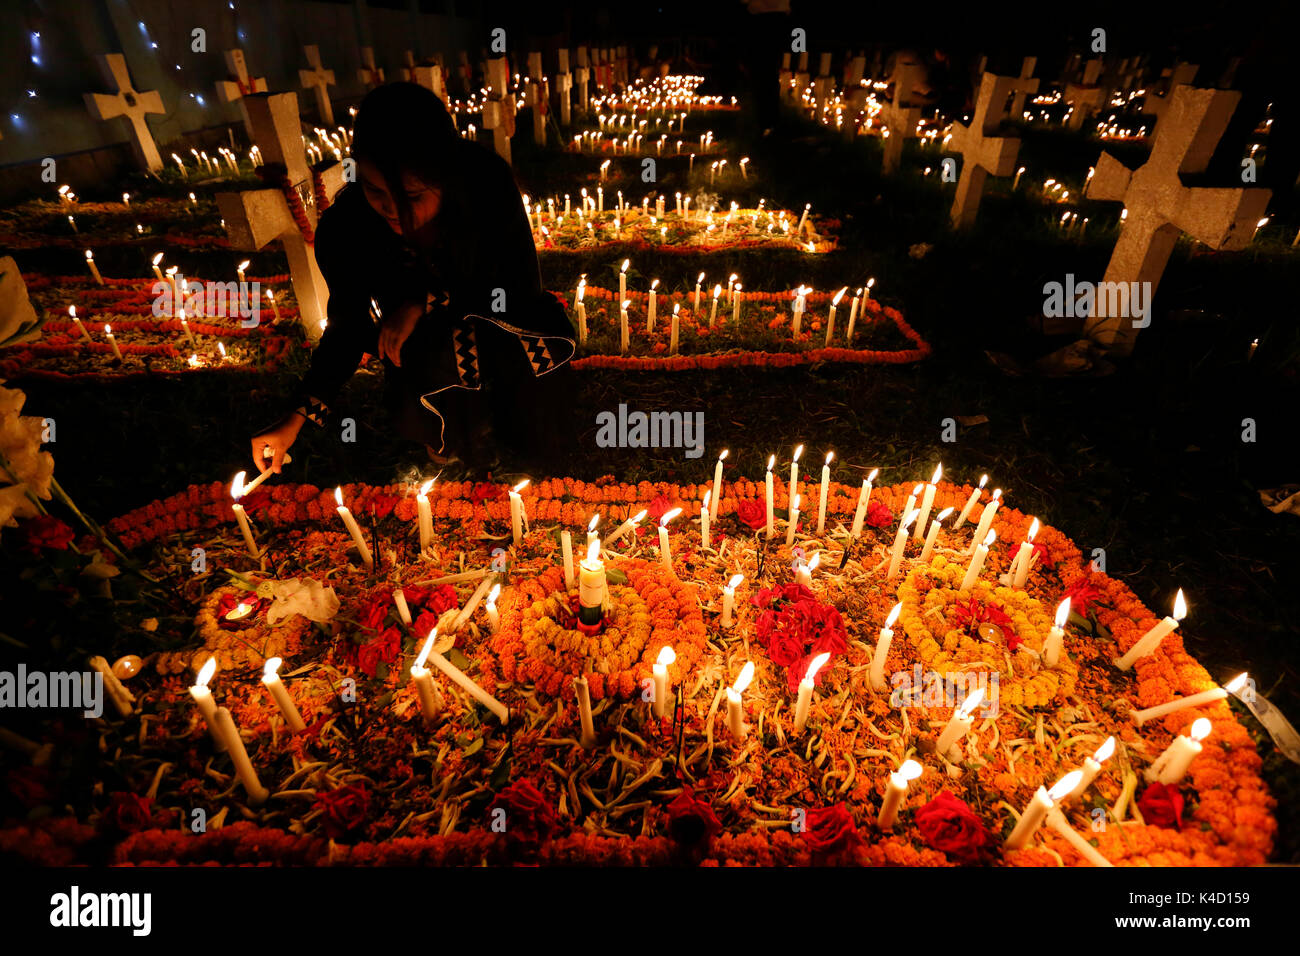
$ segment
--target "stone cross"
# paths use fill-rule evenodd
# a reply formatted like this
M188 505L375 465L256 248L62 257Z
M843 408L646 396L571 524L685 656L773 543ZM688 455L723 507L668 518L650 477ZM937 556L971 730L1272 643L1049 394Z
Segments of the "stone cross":
M115 87L116 92L108 94L94 93L84 94L84 99L92 116L101 121L120 117L128 120L131 127L131 143L133 152L138 162L149 171L158 171L164 166L145 118L148 113L160 114L165 112L160 94L156 91L138 92L132 86L124 56L115 53L97 56L97 60L108 85Z
M910 63L899 63L895 71L893 100L884 103L879 114L888 131L888 136L882 137L883 159L882 172L888 176L896 170L901 157L905 138L916 138L916 127L921 112L918 107L910 107L906 104L912 99L919 72L917 65Z
M414 82L432 91L446 103L447 97L441 69L437 64L411 67Z
M250 78L245 63L244 52L240 49L226 50L224 56L227 67L234 80L219 81L216 85L218 97L223 103L238 102L246 132L252 140L253 131L248 112L244 103L244 97L256 93L266 93L268 88L265 77Z
M1149 89L1143 99L1142 113L1156 117L1156 128L1150 139L1153 147L1160 130L1160 122L1172 100L1172 94L1178 87L1190 85L1194 80L1199 68L1197 64L1180 63L1162 73L1162 79L1168 76L1168 90L1162 98L1157 96Z
M1121 355L1131 354L1138 329L1149 324L1151 301L1181 232L1215 249L1239 249L1248 244L1272 194L1268 189L1192 187L1183 185L1182 176L1204 172L1241 96L1239 92L1178 86L1171 92L1162 124L1166 131L1153 146L1145 164L1131 171L1108 153L1101 154L1088 193L1088 199L1123 201L1127 214L1104 276L1102 289L1143 289L1146 312L1136 321L1122 313L1132 295L1117 296L1118 304L1098 291L1093 312L1085 324L1085 334Z
M865 75L866 65L866 58L862 55L857 55L848 60L845 70L845 77L844 81L846 90L859 87Z
M955 125L952 134L952 150L963 155L963 165L951 213L954 228L968 228L975 220L987 175L1007 177L1013 172L1020 142L1019 138L993 135L1003 118L1003 108L1007 101L1014 78L985 73L981 79L974 115L969 126Z
M1098 84L1103 64L1100 59L1091 59L1084 66L1081 84L1069 83L1065 86L1064 100L1073 107L1067 127L1075 131L1081 129L1087 117L1098 111L1105 102L1107 92Z
M570 72L569 49L563 48L558 51L559 65L556 81L556 88L559 100L560 118L560 124L567 127L571 121L571 112L572 104L571 95L573 84L573 78Z
M534 140L537 145L544 146L546 142L546 119L548 108L548 96L542 68L542 54L538 52L530 52L527 57L527 64L529 80L528 87L528 102L532 112Z
M384 82L384 71L376 67L373 47L365 46L360 49L362 68L358 70L358 79L368 91Z
M334 126L332 106L327 87L336 83L334 71L323 69L318 48L315 44L303 46L309 65L309 69L299 70L299 81L304 89L313 89L317 105L318 115L326 128Z
M313 341L320 336L328 299L328 289L318 267L312 244L307 242L283 192L278 187L219 194L215 197L233 249L257 251L278 238L284 246L304 331ZM296 93L252 95L244 98L258 147L267 165L282 165L313 230L319 219L311 169L307 164ZM335 162L320 172L327 202L343 185L343 165Z
M483 128L493 130L495 149L507 162L511 162L511 139L515 126L515 103L513 94L508 90L508 64L504 57L489 59L487 74L490 90L483 112Z
M1019 120L1023 117L1025 99L1027 95L1037 93L1039 86L1039 80L1033 77L1036 67L1037 57L1028 56L1023 58L1021 72L1019 77L1014 78L1011 88L1013 92L1009 115L1014 120Z

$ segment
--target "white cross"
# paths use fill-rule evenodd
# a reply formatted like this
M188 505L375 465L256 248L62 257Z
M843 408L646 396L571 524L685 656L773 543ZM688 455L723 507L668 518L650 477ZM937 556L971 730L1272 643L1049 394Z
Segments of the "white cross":
M1166 131L1153 146L1146 163L1131 171L1108 153L1101 154L1088 193L1088 199L1122 201L1128 214L1104 275L1104 283L1150 283L1144 299L1147 310L1181 232L1215 249L1239 249L1248 244L1272 194L1269 189L1186 187L1180 177L1204 172L1242 94L1237 92L1179 86L1172 91L1162 123ZM1137 332L1149 322L1149 310L1138 325L1123 315L1110 316L1108 297L1099 293L1084 332L1123 356L1131 353Z
M515 108L513 95L508 91L507 60L503 57L488 60L487 75L491 91L484 105L483 122L484 128L493 130L495 149L507 162L511 162L511 137L514 131L515 121Z
M963 155L963 165L951 213L954 228L966 228L972 225L976 217L986 177L990 174L1005 177L1013 172L1020 142L1017 137L1000 137L991 135L1003 119L1002 110L1007 101L1014 78L985 73L981 80L973 119L969 126L955 125L952 132L951 149Z
M360 49L362 67L358 72L358 79L368 90L384 83L384 71L375 65L374 52L372 47L367 46Z
M124 56L115 53L100 55L97 59L108 85L115 87L116 92L111 94L89 93L83 96L91 114L100 121L120 117L127 119L131 126L133 152L142 166L151 171L161 170L163 163L145 119L147 113L161 114L165 112L160 94L156 91L136 92L131 83Z
M246 132L252 140L253 131L248 112L244 104L244 96L268 91L265 77L250 78L242 49L225 50L224 57L229 71L236 80L219 81L216 85L218 97L223 103L238 102Z
M916 126L920 116L920 108L906 106L913 96L919 72L917 65L912 63L899 63L895 71L893 100L883 104L879 114L890 134L883 139L883 159L882 172L888 175L894 172L901 158L904 138L916 138Z
M412 81L430 90L445 102L447 98L441 67L435 64L426 66L416 66L412 68L413 79Z
M1068 125L1070 129L1077 130L1081 128L1086 118L1098 110L1105 101L1106 91L1098 84L1103 62L1099 59L1093 59L1085 63L1081 84L1070 83L1065 86L1064 100L1073 107Z
M1168 89L1163 97L1156 96L1150 89L1143 98L1142 113L1156 117L1156 128L1150 139L1153 149L1160 130L1160 123L1176 89L1182 86L1189 86L1194 80L1199 68L1196 64L1179 63L1173 69L1162 72L1162 78L1168 76Z
M1033 77L1036 67L1037 57L1026 56L1022 61L1022 69L1019 77L1014 78L1011 88L1013 92L1010 110L1010 117L1016 121L1022 117L1025 98L1027 94L1037 93L1039 86L1039 80Z
M573 78L570 72L569 51L566 47L558 50L559 66L556 81L556 88L559 98L560 124L567 127L571 123L571 118Z
M313 89L316 99L318 114L325 127L332 127L334 123L332 106L327 87L335 84L335 72L323 68L318 48L315 44L303 46L310 69L299 70L299 81L304 89Z

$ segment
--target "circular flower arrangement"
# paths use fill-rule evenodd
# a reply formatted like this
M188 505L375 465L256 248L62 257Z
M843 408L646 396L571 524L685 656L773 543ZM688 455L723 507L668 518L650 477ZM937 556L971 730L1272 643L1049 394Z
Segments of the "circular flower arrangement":
M291 658L295 656L312 623L305 618L296 614L271 626L265 616L272 602L239 587L228 586L213 591L201 602L195 621L203 645L200 649L158 653L152 660L155 670L164 675L194 673L211 657L216 657L218 671L241 670L261 668L266 659L273 657Z

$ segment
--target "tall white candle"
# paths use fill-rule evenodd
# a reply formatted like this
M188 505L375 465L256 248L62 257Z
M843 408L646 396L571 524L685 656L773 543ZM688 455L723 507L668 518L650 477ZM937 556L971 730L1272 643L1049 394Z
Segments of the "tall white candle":
M69 315L81 336L88 342L92 342L93 340L76 314L76 306L69 306Z
M638 525L647 515L647 511L643 509L635 515L624 521L605 541L605 546L607 548L629 531L634 530Z
M938 482L942 475L941 462L937 467L930 482L925 485L922 500L919 517L914 527L914 537L920 541L927 530L926 526L935 497Z
M923 565L929 560L937 540L937 536L942 522L955 509L947 508L942 511L931 521L918 562Z
M801 497L797 492L791 500L788 517L786 543L787 547L792 547L794 542L795 533L797 528L799 515L799 508Z
M992 544L996 538L996 532L990 529L983 541L977 545L959 590L968 591L972 588L982 569Z
M621 301L620 310L620 354L626 354L630 344L630 336L628 310L630 306L630 300L625 299Z
M412 616L402 588L398 587L393 590L393 595L394 603L402 623L408 626L412 624Z
M480 703L486 707L504 724L509 721L509 708L491 696L463 672L430 646L428 660Z
M1081 798L1099 774L1103 763L1113 755L1116 744L1114 736L1110 736L1092 756L1085 759L1080 782L1064 800Z
M260 558L260 551L255 540L244 508L238 501L245 494L244 479L247 472L241 471L233 478L231 486L231 494L234 501L232 508L244 539L249 555L255 559Z
M305 729L305 724L298 709L294 703L277 672L282 661L280 657L272 657L265 662L262 680L278 707L284 720L294 733Z
M233 762L236 773L248 796L250 805L259 806L269 798L269 791L262 786L249 758L238 729L229 710L222 707L216 709L216 723L227 742L229 755Z
M766 511L766 536L769 540L773 536L775 523L774 514L774 492L772 468L775 462L775 455L769 457L765 479Z
M913 513L917 499L921 492L924 485L919 483L913 489L905 503L905 505L900 515L900 520L904 520Z
M853 538L860 538L865 517L867 512L874 480L878 473L878 469L874 469L862 484L853 521L851 533Z
M112 332L110 324L105 324L104 329L107 340L110 345L115 357L119 362L123 362L123 357L117 344L114 336Z
M738 325L740 317L740 311L742 300L742 287L738 282L733 291L732 306L732 315L733 325Z
M911 511L900 523L892 549L887 575L887 580L892 580L898 573L906 545L908 528L915 519L916 513Z
M1212 723L1206 718L1198 718L1193 724L1187 736L1179 735L1171 744L1156 760L1146 772L1146 779L1168 785L1178 783L1183 779L1194 758L1202 752L1201 741L1207 737L1212 729Z
M368 568L373 567L373 557L362 535L358 525L348 508L344 505L340 486L336 488L335 498L338 504L337 511L352 539L364 564Z
M619 272L619 297L620 301L626 299L627 291L627 283L626 281L627 273L630 263L630 259L625 259L623 262Z
M864 289L859 288L851 300L850 313L846 330L846 344L851 348L853 340L856 320L858 312L860 297Z
M485 609L488 617L490 629L492 633L496 633L499 628L499 613L496 604L496 600L500 592L500 583L495 583L488 593L485 603Z
M673 306L670 331L670 354L677 354L679 348L680 320L679 314L680 310L680 304L678 303Z
M98 285L103 286L104 282L102 275L101 275L93 258L93 252L88 249L85 252L86 262L91 273Z
M960 512L957 520L953 526L953 530L956 530L963 526L975 505L978 501L987 482L988 478L987 474L982 476L978 485L973 491Z
M510 490L508 494L510 505L512 540L515 547L519 547L522 543L523 525L526 520L520 491L529 484L529 480L525 479Z
M1174 604L1172 617L1167 617L1160 621L1132 646L1128 652L1113 662L1121 670L1129 670L1136 660L1153 652L1159 645L1163 638L1177 628L1181 620L1186 616L1187 608L1182 589L1178 590Z
M575 693L579 712L581 731L581 745L585 748L589 748L596 742L588 679L584 676L580 676L574 680Z
M562 551L566 591L572 591L575 583L573 562L572 537L568 529L561 532Z
M673 508L662 516L658 530L660 557L665 569L670 573L674 573L667 529L668 522L681 513L682 508Z
M711 548L710 521L709 507L711 491L706 491L704 499L701 506L700 515L702 549L707 550Z
M162 271L159 267L159 263L163 260L164 254L160 252L154 255L151 261L152 269L159 281L166 281L165 277Z
M723 462L729 452L725 448L720 454L715 465L712 495L710 502L710 516L712 520L716 520L718 515L718 509L722 491L721 487L723 474Z
M796 571L796 582L810 589L812 586L812 573L820 563L820 552L816 552L813 556L807 563L801 564Z
M1221 687L1216 687L1206 691L1172 700L1163 704L1132 712L1135 723L1139 726L1149 720L1156 719L1189 707L1205 705L1226 698L1230 693L1236 694L1246 685L1248 673L1244 672Z
M796 734L802 733L806 726L809 714L816 674L829 660L830 655L827 651L813 658L809 665L806 675L799 684L796 705L794 730Z
M791 462L788 495L793 496L799 492L798 481L799 468L798 463L804 449L804 445L800 444L793 454Z
M989 503L985 505L975 531L972 537L972 550L978 542L983 541L991 526L995 514L998 508L1001 494L1001 488L995 489Z
M666 716L668 699L671 686L668 672L668 668L676 659L675 652L671 646L665 646L661 650L655 662L652 666L652 675L654 692L653 709L654 715L659 718Z
M892 829L897 819L897 815L910 782L920 777L923 771L922 765L908 758L900 767L899 771L891 772L877 822L880 829L885 830Z
M410 670L412 682L415 687L420 704L423 720L426 725L432 725L442 708L444 703L442 696L433 681L431 672L425 665L433 649L437 632L436 626L430 634Z
M468 601L453 620L449 630L454 634L465 622L470 619L477 607L495 583L494 575L488 574L483 577Z
M734 574L726 585L722 587L723 603L720 627L729 628L733 626L733 617L735 597L735 590L743 580L743 574Z
M580 281L575 299L575 305L578 322L578 339L580 344L585 344L587 337L587 328L584 302L585 288L585 277Z
M887 689L884 673L887 658L892 642L893 633L892 629L900 614L902 605L899 603L894 606L889 614L885 623L880 632L871 663L869 674L872 688L877 692L882 692Z
M653 332L656 317L657 297L656 291L660 281L659 279L654 279L650 287L648 297L647 323L646 330L649 334Z
M702 284L705 273L701 272L697 278L697 282L695 287L692 311L697 320L699 311ZM689 199L686 201L689 203Z
M1025 540L1021 545L1017 555L1015 571L1012 586L1018 588L1024 588L1032 561L1034 551L1033 540L1039 528L1038 519L1034 518Z
M424 552L432 545L433 527L430 502L428 497L428 493L434 483L434 479L430 479L421 486L417 495L418 527L420 551Z
M830 464L834 456L834 452L828 452L822 469L819 493L817 531L817 535L824 534L830 475Z
M1004 845L1006 850L1017 850L1023 848L1042 824L1055 805L1055 801L1069 794L1077 785L1082 776L1082 771L1076 770L1067 774L1049 790L1040 786Z
M216 657L209 658L200 670L196 678L195 684L190 687L189 691L206 723L213 743L218 751L226 751L228 746L216 718L217 708L209 687L210 682L216 671Z
M1045 666L1052 668L1056 667L1059 661L1063 643L1064 629L1070 613L1071 599L1067 596L1058 606L1055 618L1055 622L1044 645L1043 660Z
M836 309L841 299L849 287L845 286L833 298L828 313L828 320L824 344L827 348L830 346L833 336L835 324Z
M721 294L722 288L720 284L715 284L712 297L712 302L709 323L709 328L713 328L716 324L716 320L718 307L719 297Z
M586 540L586 544L589 548L593 542L598 540L597 528L600 521L600 514L595 514L590 520L588 526Z
M936 753L944 757L953 745L962 740L969 731L974 719L973 712L985 696L983 688L978 688L968 695L960 706L956 708L936 742Z
M747 730L744 719L743 700L743 693L751 683L754 672L754 663L750 661L745 664L733 685L727 689L726 694L728 707L728 723L732 736L738 743L744 741L747 735Z

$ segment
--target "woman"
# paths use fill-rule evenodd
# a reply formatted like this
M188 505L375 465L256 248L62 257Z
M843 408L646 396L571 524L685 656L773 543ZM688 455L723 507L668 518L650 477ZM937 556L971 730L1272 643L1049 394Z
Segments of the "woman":
M319 219L315 254L329 289L328 322L288 415L252 439L253 462L277 473L305 422L323 428L342 388L368 353L383 359L386 399L397 434L425 443L430 458L441 465L458 459L474 471L492 465L493 445L537 465L547 466L568 451L572 418L565 407L571 379L572 328L560 303L542 289L532 234L509 165L491 151L460 137L440 98L416 83L381 85L365 97L356 115L352 146L359 182L345 187Z

